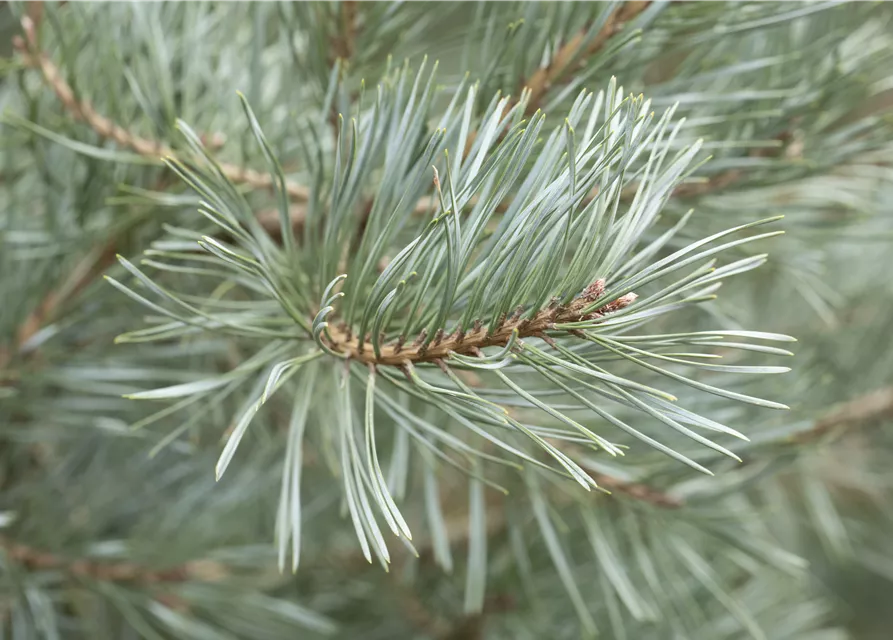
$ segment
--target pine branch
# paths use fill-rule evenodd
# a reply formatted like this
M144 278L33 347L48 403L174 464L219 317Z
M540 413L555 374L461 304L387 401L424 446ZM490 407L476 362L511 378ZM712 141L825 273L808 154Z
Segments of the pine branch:
M116 238L112 238L96 251L90 253L73 268L59 285L47 293L36 307L26 317L19 326L12 345L0 348L0 371L5 368L24 345L53 318L57 310L80 293L109 266L115 262L116 252Z
M518 338L541 337L557 323L574 322L591 319L625 308L637 298L636 294L626 294L605 305L592 314L583 313L584 309L594 301L604 288L604 281L598 280L569 305L543 309L532 318L504 320L492 333L482 326L463 333L458 332L445 338L436 338L428 344L424 333L413 343L405 348L400 340L394 344L383 345L378 357L367 340L353 337L346 327L332 327L330 349L357 361L374 365L404 366L408 363L437 363L453 354L476 356L481 348L498 346L505 346L517 330Z
M620 494L651 505L657 507L669 509L675 509L683 507L684 503L678 498L658 490L644 483L625 481L603 473L589 473L599 486L613 493Z
M39 47L35 25L31 17L25 16L21 22L26 39L16 38L13 43L28 65L39 70L45 83L54 93L64 108L76 119L84 122L102 137L146 157L160 161L177 155L169 145L137 135L96 111L88 101L77 99L72 88L64 79L59 69ZM549 66L538 69L525 83L531 92L525 109L528 115L536 111L537 103L566 70L569 61L576 54L586 30L582 30L557 52ZM609 39L623 28L624 24L643 12L651 2L634 1L627 3L614 11L583 54L588 57L600 51ZM357 31L356 22L357 12L355 3L347 1L342 4L343 31L340 36L333 40L332 47L339 57L346 59L350 57ZM273 188L272 175L229 163L220 163L221 170L231 181L260 189ZM726 186L738 178L737 174L730 181L727 176L719 180L697 185L681 185L673 194L688 197ZM289 197L297 203L309 200L309 188L290 181L285 184ZM280 232L277 212L264 212L258 215L267 230L275 234ZM297 235L303 227L306 212L303 207L297 206L291 209L292 228ZM421 215L428 211L432 202L429 196L419 200L414 211ZM210 147L218 147L223 143L220 134L205 136ZM636 192L629 189L622 194L629 198ZM471 132L468 145L472 145L476 132ZM590 201L598 194L594 193L586 199ZM510 110L513 105L508 103L505 110ZM501 209L508 207L506 202Z
M330 47L336 57L346 61L350 59L354 54L356 35L357 37L357 13L358 9L356 0L343 0L340 5L341 13L341 28L337 36L332 39Z
M507 114L525 96L527 100L524 110L525 116L531 116L537 112L546 93L561 77L568 68L570 63L580 50L588 30L583 28L555 53L547 66L538 68L531 76L520 83L526 90L518 100L507 102L503 114ZM608 17L605 24L582 54L580 62L600 51L611 37L620 31L626 23L633 19L646 9L652 2L635 0L626 3L614 10ZM470 152L478 132L473 130L469 135L464 150L466 156Z
M23 544L18 543L7 537L0 536L0 547L7 556L30 570L54 570L61 571L75 578L87 578L100 581L142 584L175 583L193 580L204 582L218 582L228 575L226 568L218 562L206 560L192 561L166 569L154 569L131 562L99 562L88 558L73 559L67 558Z
M328 65L333 68L340 63L339 72L343 74L345 66L353 56L355 51L355 42L357 34L357 2L353 0L341 0L340 5L340 25L330 39L329 44L329 50ZM328 118L337 145L340 129L339 119L340 114L336 101L332 101ZM351 103L357 95L351 93Z
M526 115L531 115L539 109L543 98L551 87L558 81L569 68L571 62L579 52L588 31L587 27L583 28L557 51L547 66L540 68L523 83L529 90L529 97L525 110ZM652 3L648 1L630 1L615 9L608 17L604 25L595 37L582 52L582 59L590 57L599 52L612 37L622 30L626 23L632 20L645 10Z
M269 458L244 460L232 454L245 445L286 449L276 529L281 565L290 551L296 566L304 540L314 593L344 595L344 580L365 580L371 548L382 564L394 563L390 577L418 576L403 594L384 588L329 604L346 612L353 633L389 607L409 635L454 640L559 629L574 634L573 614L605 635L719 636L782 626L792 635L819 635L832 623L819 601L776 575L805 521L819 530L822 544L843 545L851 534L858 561L869 559L862 535L821 473L814 478L801 468L805 490L765 536L758 525L768 504L737 493L777 466L690 484L657 453L639 458L646 445L702 472L714 456L694 452L682 437L737 458L714 439L737 434L752 414L725 410L728 399L770 408L785 407L732 389L774 395L779 385L760 378L787 367L749 366L731 350L793 355L749 340L783 342L784 336L742 329L763 315L725 296L711 310L724 327L741 321L741 331L703 331L683 311L713 298L722 279L749 272L766 258L738 246L771 235L707 236L721 221L692 216L672 225L658 217L671 197L673 221L690 203L740 221L767 215L766 207L795 212L808 242L782 245L785 275L753 286L793 288L818 306L830 292L815 273L846 241L846 259L857 254L850 233L819 237L839 205L854 215L875 211L871 170L834 173L824 189L798 183L799 176L841 166L866 146L889 139L888 131L850 115L865 83L888 88L890 77L872 72L890 42L878 21L854 20L847 11L815 20L796 9L752 5L672 12L642 46L628 46L658 7L620 0L588 13L547 7L528 15L547 31L525 32L532 63L511 74L522 94L487 101L476 87L444 113L425 76L388 71L378 110L358 105L346 84L360 63L368 81L384 58L455 50L462 30L487 43L513 9L462 13L454 20L422 9L400 16L347 2L316 12L287 34L276 34L276 12L246 10L222 21L216 13L148 11L123 25L144 46L119 51L138 81L159 77L165 114L183 100L199 113L208 96L194 93L221 80L262 68L264 95L286 97L284 108L310 109L333 62L341 86L326 86L326 100L336 107L316 116L363 111L335 150L328 134L301 141L307 164L289 177L307 186L304 197L279 198L277 211L250 210L236 194L274 199L209 171L195 135L187 143L128 115L74 67L115 65L106 46L80 51L71 66L48 32L20 40L23 56L5 64L35 82L41 101L75 138L146 155L140 165L152 175L160 172L158 149L192 160L180 175L202 196L204 217L221 224L214 237L183 194L155 197L176 219L159 232L113 237L93 203L112 186L107 172L77 160L72 169L85 176L83 198L62 196L53 226L16 229L9 258L27 270L31 260L56 273L36 291L14 287L20 307L0 345L0 372L28 382L11 405L17 428L89 438L60 458L64 480L78 480L84 454L98 467L106 452L90 457L96 430L120 430L125 423L171 430L160 442L214 449L204 429L228 427L218 477L231 461L250 466L232 496L266 490ZM300 590L280 590L283 620L267 625L280 604L253 594L244 571L263 551L228 549L226 555L189 562L127 547L113 557L92 550L98 541L47 547L26 534L40 524L0 532L0 559L10 570L12 595L0 602L0 627L12 622L27 635L132 633L274 638L302 615L288 608ZM820 411L803 411L802 422L779 429L748 422L751 450L784 462L804 453L801 441L831 444L875 423L893 424L893 386ZM127 332L124 351L80 354L80 341L118 327L104 322L84 335L66 314L95 290L89 284L107 260L149 248L144 271L126 261L127 281L112 283L143 305L149 327ZM700 123L655 119L642 98L579 92L566 129L544 130L560 113L524 118L547 104L562 103L606 63L617 77L659 82L657 104L679 101ZM334 523L312 517L339 488L317 474L300 474L316 460L337 482L366 558L331 538ZM26 200L35 183L50 187L70 173L61 165L42 184L24 171L71 157L11 147L12 196ZM434 565L467 567L465 615L437 601ZM489 617L493 590L548 596L534 612ZM293 64L313 74L314 86L290 88L284 35L313 51ZM296 148L286 113L268 123L262 150ZM803 116L796 141L764 161L766 138ZM688 153L697 132L724 156L715 169L691 169L700 146ZM89 230L93 241L75 253L51 247L55 232ZM94 586L103 618L92 626L93 596L85 607L66 596L71 587ZM611 283L610 291L580 307L574 295L601 276ZM88 43L93 14L66 24L65 40ZM417 564L387 531L413 527L413 543L424 559ZM176 402L146 418L144 405L119 400L120 393ZM502 44L484 83L499 82L515 39ZM181 592L187 616L164 616L157 602ZM1 468L4 484L31 482L29 464ZM425 171L433 164L452 182L441 194L430 189ZM881 219L846 231L875 240L886 230ZM261 561L262 589L288 586ZM424 450L426 488L423 496L412 485ZM153 193L142 190L113 206L150 203ZM188 484L198 458L169 471ZM802 70L831 55L839 63L802 77ZM848 283L872 268L853 259ZM35 347L57 324L67 328L44 347ZM251 70L231 47L252 48ZM116 592L138 612L115 612ZM480 132L466 161L461 156L469 135ZM463 470L476 482L465 504ZM38 25L41 4L21 8ZM10 86L13 106L32 103ZM666 64L670 42L683 64ZM348 275L336 304L336 274ZM507 543L522 544L514 567ZM837 350L848 350L847 335L834 336ZM571 478L597 495L569 490ZM266 164L223 156L266 172ZM540 46L547 47L547 66L538 70ZM208 67L204 55L219 56L227 63ZM781 200L763 186L793 191ZM735 202L707 202L733 191ZM738 116L764 105L767 115ZM638 72L661 58L646 79Z
M44 1L33 1L28 3L27 8L27 14L34 24L39 26L43 18L44 12ZM59 2L60 6L66 3L64 2Z
M15 333L15 339L12 345L0 346L0 371L2 371L29 340L54 319L57 311L64 305L75 298L117 261L116 257L120 250L119 244L124 230L119 230L103 243L99 244L72 268L58 285L49 291L21 323ZM168 185L166 179L159 179L155 187L157 191Z
M74 119L84 122L103 138L110 140L143 156L161 162L166 158L177 156L175 151L165 143L139 136L97 112L88 101L78 99L70 85L64 79L59 69L39 47L34 22L26 16L20 21L26 38L15 37L14 45L23 57L27 65L39 70L45 83L54 93L64 108ZM233 182L261 189L268 189L274 186L273 176L231 163L219 163L220 170ZM286 190L290 198L305 202L309 197L309 189L292 182L286 182ZM220 138L211 137L212 142Z
M794 440L798 443L813 441L835 431L857 427L867 423L875 422L893 418L893 387L885 387L865 394L839 405L830 414L816 422L813 427L794 436Z

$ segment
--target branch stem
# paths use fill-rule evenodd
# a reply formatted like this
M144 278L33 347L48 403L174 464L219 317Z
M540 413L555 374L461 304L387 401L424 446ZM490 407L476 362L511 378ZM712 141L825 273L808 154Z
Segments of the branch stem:
M97 112L87 100L77 98L72 88L65 80L59 69L39 47L34 22L26 15L21 22L26 39L17 38L14 43L28 65L39 70L45 83L54 93L62 105L74 118L87 124L100 136L145 157L154 159L160 163L166 158L176 156L175 151L165 143L139 136ZM260 189L271 189L274 184L272 176L246 167L228 163L219 163L220 169L228 179L235 183L244 184ZM285 188L290 198L300 201L309 200L309 189L293 182L286 182Z
M547 66L540 68L529 77L524 84L530 92L525 111L526 116L536 112L549 89L560 79L580 51L588 29L583 28L555 52ZM600 51L611 38L624 28L626 23L632 20L645 10L652 3L648 1L630 1L613 10L600 30L582 52L582 58L588 58Z
M357 34L357 13L358 9L356 0L343 0L340 5L341 20L340 29L337 35L332 40L330 48L335 56L347 62L353 56L355 48L355 42Z
M360 362L379 365L402 366L408 363L429 363L448 358L451 353L474 356L479 349L496 346L505 346L514 332L518 331L518 338L539 336L558 323L577 321L585 317L596 317L628 306L636 298L629 293L607 304L593 314L584 315L581 311L595 299L582 295L568 305L551 309L547 308L540 311L531 319L510 319L503 322L491 333L484 325L463 333L459 333L431 342L419 340L410 345L390 344L382 345L378 357L368 342L352 335L346 328L335 326L330 327L332 349Z
M18 327L12 345L0 347L0 372L4 369L27 342L52 319L60 307L83 291L93 280L115 261L117 238L113 238L102 246L98 252L91 252L86 256L68 273L59 286L49 291L38 304L25 318Z
M832 432L857 427L867 423L893 419L893 385L869 392L839 405L830 413L816 422L813 427L794 436L794 442L801 443L816 440Z
M100 562L90 559L70 559L17 542L7 537L0 536L0 548L11 559L31 570L55 570L62 571L74 577L87 578L109 582L120 582L144 584L173 583L194 580L209 582L218 581L227 575L226 569L218 563L202 560L190 562L166 569L154 569L131 562Z

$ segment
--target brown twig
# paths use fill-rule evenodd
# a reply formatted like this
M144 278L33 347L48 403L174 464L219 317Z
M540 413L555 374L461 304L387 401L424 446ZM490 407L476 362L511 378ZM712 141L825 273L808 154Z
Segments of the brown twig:
M328 63L331 68L340 63L339 74L343 76L346 67L355 53L355 43L358 31L357 19L358 15L358 9L356 0L341 0L340 5L340 20L335 32L329 40L329 50ZM337 100L333 100L328 117L336 146L339 142L341 114L338 107ZM353 92L350 97L351 103L356 99L357 93Z
M44 13L44 3L41 1L32 1L27 3L27 15L35 25L39 26L42 21Z
M580 51L588 29L584 28L563 45L552 57L548 65L537 69L524 84L530 90L525 112L529 116L539 109L541 101L550 88L558 81ZM599 52L612 37L622 30L626 23L632 20L645 10L652 3L648 1L629 1L611 12L604 25L582 52L582 57L587 58Z
M82 291L116 259L115 238L105 243L98 251L90 253L77 264L66 276L60 285L46 294L41 301L25 318L19 326L12 345L0 348L0 370L4 369L12 359L31 338L52 319L59 308Z
M697 183L680 184L673 190L672 195L675 197L685 198L702 196L713 192L722 190L734 184L742 179L744 172L739 169L732 169L715 175L704 181Z
M683 502L678 498L658 490L646 484L621 480L615 477L600 473L589 473L598 485L614 494L620 494L642 502L646 502L657 507L669 509L675 509L684 506Z
M356 35L357 37L357 11L358 9L356 0L343 0L340 5L341 13L341 19L340 30L336 37L332 38L331 45L332 52L336 57L346 61L350 59L354 54Z
M64 572L74 577L92 579L109 582L122 582L146 585L150 584L183 582L189 580L195 580L205 582L217 582L227 577L228 572L225 566L216 561L202 560L193 561L166 569L154 569L131 562L101 562L90 559L70 559L17 542L7 537L0 536L0 548L11 559L31 570L56 570Z
M429 363L448 358L451 352L463 355L475 355L478 350L487 347L506 345L516 329L520 338L542 335L557 323L568 322L597 317L626 307L636 299L636 294L627 294L610 302L592 314L584 314L583 310L600 296L604 289L604 280L597 280L569 305L543 309L530 319L504 319L491 333L484 326L478 326L467 332L426 340L424 333L413 343L406 346L399 340L393 344L383 344L377 356L368 340L353 337L348 329L335 326L330 329L330 347L352 359L373 365L405 366L409 363Z
M527 100L524 111L526 117L534 114L540 107L542 100L548 91L560 78L580 51L589 28L582 28L552 56L548 65L539 68L528 78L521 81L521 86L526 88ZM584 49L578 63L582 64L584 60L601 50L610 38L620 31L624 25L644 11L651 1L628 1L613 11L608 17L604 25ZM469 135L463 153L466 157L470 151L478 133L473 130ZM504 109L503 115L508 114L518 101L508 101Z
M857 427L864 424L893 418L893 387L885 387L865 394L837 406L833 411L823 418L819 419L812 427L793 436L793 440L798 443L802 443L815 440L833 432Z
M121 244L127 230L126 226L111 234L103 243L99 243L70 270L65 275L57 286L47 293L34 309L30 312L20 324L15 334L15 339L11 345L0 345L0 372L4 369L14 357L36 333L52 321L60 308L77 296L109 267L115 262L117 254L121 252ZM169 176L158 178L154 188L158 190L163 189L168 183Z
M142 156L153 159L159 162L176 155L173 149L161 141L145 138L131 132L96 111L88 101L76 97L73 90L63 77L59 69L39 47L34 22L26 15L21 22L25 38L16 37L14 44L28 65L39 70L46 84L54 93L65 109L76 119L84 122L103 138L111 140L120 146L131 150ZM258 189L274 187L272 175L241 166L228 163L219 163L220 169L228 179L236 183L245 184ZM285 189L291 199L305 201L309 198L309 191L306 187L290 182L286 182Z
M256 217L259 223L272 238L277 241L281 240L282 227L280 221L280 214L278 209L268 209L257 212ZM291 225L292 232L295 236L299 236L302 232L306 216L306 206L302 203L294 203L289 208L289 218Z

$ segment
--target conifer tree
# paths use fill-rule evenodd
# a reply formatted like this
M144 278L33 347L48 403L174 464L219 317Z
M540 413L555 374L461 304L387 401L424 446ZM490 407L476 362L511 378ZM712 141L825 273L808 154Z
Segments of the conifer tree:
M9 3L0 8L0 592L3 639L552 638L869 638L884 611L859 589L889 590L893 574L890 430L872 428L893 422L891 198L893 194L893 8L886 3L662 2Z

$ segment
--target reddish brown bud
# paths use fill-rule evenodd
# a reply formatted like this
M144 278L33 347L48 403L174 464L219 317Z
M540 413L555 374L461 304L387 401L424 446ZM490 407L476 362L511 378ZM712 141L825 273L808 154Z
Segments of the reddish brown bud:
M630 305L638 298L637 294L631 292L622 296L602 307L599 311L602 314L613 312L624 308Z
M598 279L586 287L580 296L588 302L596 301L604 292L606 283L604 279Z

